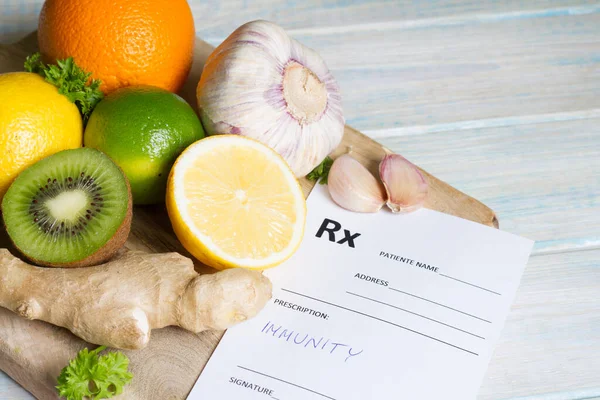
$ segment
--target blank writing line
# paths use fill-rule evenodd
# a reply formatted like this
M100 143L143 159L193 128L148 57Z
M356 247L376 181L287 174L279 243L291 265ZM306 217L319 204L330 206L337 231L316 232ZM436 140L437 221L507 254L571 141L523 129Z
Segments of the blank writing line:
M485 338L476 334L470 332L456 327L437 320L405 309L374 299L347 291L346 293L355 296L368 300L384 305L406 312L423 318L440 324L451 328L465 333L478 338L486 340Z
M389 289L398 292L426 301L440 306L457 312L471 317L488 323L492 323L491 321L481 318L471 314L465 312L445 305L416 295L406 292L400 290L395 288L389 287Z
M449 346L468 353L473 355L478 356L478 354L474 352L460 347L436 338L414 330L377 317L355 310L351 309L332 303L322 300L306 295L282 288L281 290L291 293L320 302L326 304L370 318L411 332L427 338Z
M481 287L476 285L459 279L446 275L440 273L439 275L445 277L462 283L470 286L475 287L480 289L497 295L502 295L499 293L486 288Z
M238 368L266 377L282 382L287 384L307 391L318 395L322 397L327 398L333 400L337 400L332 397L323 394L307 388L276 377L259 372L239 365L238 364Z

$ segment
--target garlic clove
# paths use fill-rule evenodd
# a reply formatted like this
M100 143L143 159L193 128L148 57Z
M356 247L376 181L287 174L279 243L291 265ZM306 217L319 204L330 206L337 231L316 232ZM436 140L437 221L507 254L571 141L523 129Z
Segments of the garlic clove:
M333 200L340 206L348 210L356 212L373 213L379 211L385 203L385 190L379 181L359 162L349 155L345 154L337 158L331 167L328 177L328 186L329 192Z
M416 166L402 156L395 154L391 154L385 156L381 162L379 168L380 177L387 193L387 206L395 213L404 213L414 211L421 207L428 193L428 184L419 170Z

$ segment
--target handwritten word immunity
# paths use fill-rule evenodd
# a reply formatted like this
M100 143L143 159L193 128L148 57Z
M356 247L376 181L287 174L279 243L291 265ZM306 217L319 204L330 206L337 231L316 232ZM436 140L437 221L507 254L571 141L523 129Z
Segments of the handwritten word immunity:
M281 325L276 325L270 321L262 328L261 332L271 336L279 340L282 340L293 345L335 356L341 355L344 359L344 362L363 353L362 349L359 351L347 344L336 342L328 338L313 336L290 330Z

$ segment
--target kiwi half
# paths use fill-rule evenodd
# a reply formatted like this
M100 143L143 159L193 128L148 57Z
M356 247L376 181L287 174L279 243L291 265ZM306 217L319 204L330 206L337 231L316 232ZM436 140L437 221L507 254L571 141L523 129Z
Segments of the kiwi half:
M23 171L10 186L2 201L2 212L6 230L14 245L26 258L39 265L57 267L81 267L97 264L110 259L128 238L132 217L132 200L129 182L118 166L105 154L95 149L80 148L59 152L42 160Z

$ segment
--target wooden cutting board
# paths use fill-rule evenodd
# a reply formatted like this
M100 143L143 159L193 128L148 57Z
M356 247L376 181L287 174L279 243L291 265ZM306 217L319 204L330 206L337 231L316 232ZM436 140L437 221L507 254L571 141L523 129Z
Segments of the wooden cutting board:
M153 331L149 346L143 350L126 352L130 359L134 378L120 398L124 399L157 400L185 399L221 337L223 332L207 332L196 335L178 328L170 327ZM89 345L66 330L43 322L22 319L4 308L0 308L0 368L39 399L56 399L56 378L61 370L78 351ZM126 248L152 252L164 252L175 251L188 255L174 236L164 206L135 208L131 234L127 243ZM423 171L430 186L430 194L424 206L429 208L498 228L498 221L493 211L483 204ZM351 127L346 126L344 140L333 155L344 153L351 147L354 156L376 173L378 163L387 150L379 144ZM36 36L32 34L12 46L0 46L0 73L22 70L23 62L26 56L38 50ZM195 107L195 90L205 61L213 48L205 42L197 40L195 51L194 65L181 95ZM0 247L10 247L6 235L2 230L0 234ZM303 179L301 183L306 196L310 191L313 184ZM198 272L212 272L208 268L197 263Z

